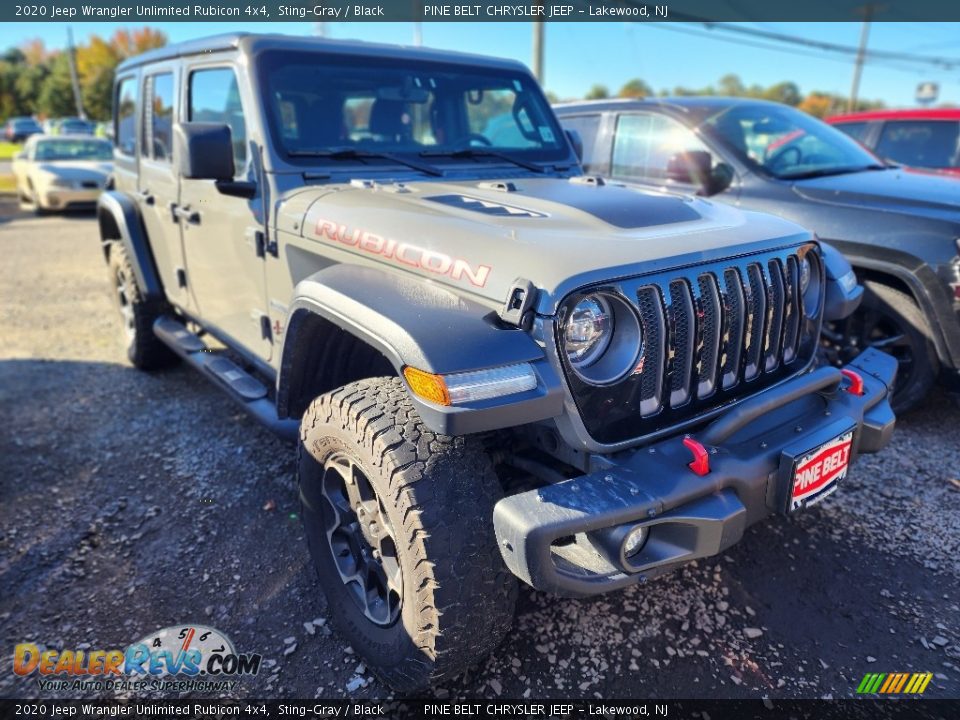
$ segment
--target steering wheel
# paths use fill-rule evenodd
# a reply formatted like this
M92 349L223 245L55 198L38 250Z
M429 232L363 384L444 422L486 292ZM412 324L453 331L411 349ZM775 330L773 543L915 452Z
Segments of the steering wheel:
M493 142L485 136L479 133L475 133L471 132L466 136L464 144L467 147L471 147L475 142L486 147L493 147Z
M803 157L801 149L796 145L788 145L776 151L768 158L764 164L770 169L775 171L786 165L792 164L797 165L801 164ZM792 152L796 155L792 163L787 163L788 154Z

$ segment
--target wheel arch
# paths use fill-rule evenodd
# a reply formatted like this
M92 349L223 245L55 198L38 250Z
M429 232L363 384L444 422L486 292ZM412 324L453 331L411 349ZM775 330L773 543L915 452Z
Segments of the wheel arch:
M559 415L564 407L561 380L548 364L540 347L525 331L500 325L493 310L436 284L373 268L341 264L330 266L306 278L296 286L284 336L277 387L277 416L297 418L316 396L351 381L388 374L402 378L406 365L433 373L447 374L525 362L532 363L539 382L536 389L501 399L482 401L474 405L444 407L423 401L411 392L410 396L425 423L435 431L453 435L511 426Z
M97 218L101 242L105 260L109 258L110 242L121 242L130 259L141 292L146 300L160 300L164 299L164 291L149 244L149 240L138 209L133 200L126 195L115 191L108 191L101 194L97 204Z
M907 269L908 265L897 258L892 259L861 256L846 254L860 281L869 280L888 285L910 296L917 304L930 323L930 329L939 360L947 366L960 367L960 327L939 279L930 267L913 258L916 269L912 272Z

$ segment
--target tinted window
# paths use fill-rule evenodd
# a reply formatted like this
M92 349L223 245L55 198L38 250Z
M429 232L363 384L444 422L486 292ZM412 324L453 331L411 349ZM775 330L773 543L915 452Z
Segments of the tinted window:
M272 129L279 148L296 162L317 163L330 148L416 156L428 152L430 164L464 160L448 155L462 149L509 151L530 160L560 160L567 156L568 147L542 93L527 73L502 68L462 68L390 58L353 59L345 63L318 53L267 53L260 64ZM372 165L378 160L368 156L362 162Z
M172 74L166 73L147 77L144 94L146 102L144 104L145 111L141 154L159 161L170 162L172 158L172 135L174 84Z
M601 115L592 115L564 116L561 121L565 128L575 131L580 135L583 147L583 157L582 161L585 171L591 172L595 170L597 165L601 164L601 159L596 157L595 146L600 124Z
M746 102L722 108L699 126L702 132L718 139L745 163L773 176L784 179L853 172L878 165L876 158L843 132L803 112L790 107L771 103Z
M960 125L955 121L891 121L884 124L876 150L878 154L895 162L918 167L937 168L956 167L960 162L958 155L958 135L960 135Z
M866 136L869 125L867 122L845 122L836 124L833 126L842 131L846 134L859 142L863 143Z
M136 102L136 78L125 78L119 83L115 100L116 104L115 117L115 144L120 152L127 155L135 154L136 139L135 124Z
M682 152L708 150L690 129L665 116L648 114L629 114L618 117L613 155L613 175L656 180L668 179L668 163L672 157Z
M236 172L241 172L246 165L247 149L247 140L246 125L240 98L239 87L233 70L228 67L196 71L191 74L189 97L189 120L200 122L223 123L229 125L231 129Z

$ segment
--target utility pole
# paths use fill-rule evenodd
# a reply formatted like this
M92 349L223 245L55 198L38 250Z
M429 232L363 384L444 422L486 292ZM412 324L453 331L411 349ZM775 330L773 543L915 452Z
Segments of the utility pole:
M873 10L873 5L868 3L861 8L864 18L862 25L859 45L855 63L851 89L847 111L852 112L855 110L859 91L859 87L863 66L865 59L867 44L869 35L870 23Z
M543 85L545 80L544 73L544 23L536 20L533 24L532 51L532 67L533 73L538 82Z
M71 26L67 26L68 46L68 50L67 54L73 92L77 114L78 117L85 118L82 103L77 73L76 69L75 52Z

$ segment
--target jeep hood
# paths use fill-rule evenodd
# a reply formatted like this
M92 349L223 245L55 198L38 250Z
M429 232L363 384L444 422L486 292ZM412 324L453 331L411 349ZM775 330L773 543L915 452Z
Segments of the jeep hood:
M585 285L809 240L809 233L787 221L689 197L610 184L588 184L581 179L535 178L492 182L427 181L392 185L366 182L302 189L280 205L277 225L323 245L340 261L385 266L416 274L487 300L493 307L503 303L515 279L524 278L542 290L537 311L550 314L564 295Z
M803 198L830 205L861 208L875 212L889 212L952 221L960 221L960 180L944 175L897 168L884 170L865 171L798 181L793 186L794 191Z

